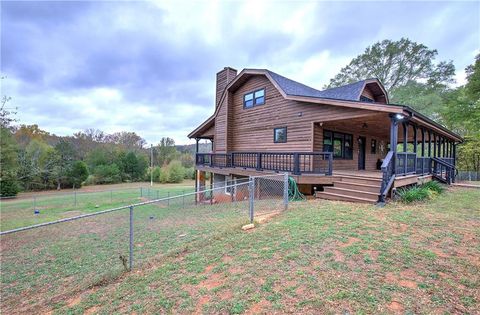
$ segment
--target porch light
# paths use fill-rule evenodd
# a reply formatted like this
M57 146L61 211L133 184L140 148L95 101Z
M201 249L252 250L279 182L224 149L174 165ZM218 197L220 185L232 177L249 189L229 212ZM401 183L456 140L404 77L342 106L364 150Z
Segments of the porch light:
M396 114L395 117L395 119L399 121L404 119L406 117L404 115L400 114Z

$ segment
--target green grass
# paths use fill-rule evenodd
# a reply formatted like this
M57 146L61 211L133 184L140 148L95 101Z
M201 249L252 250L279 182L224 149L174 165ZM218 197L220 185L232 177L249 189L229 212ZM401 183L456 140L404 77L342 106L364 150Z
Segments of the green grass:
M0 201L0 215L1 219L0 230L3 231L64 218L83 214L96 212L133 203L141 202L150 199L166 197L168 194L175 195L193 191L193 186L190 184L173 184L157 185L152 188L148 187L148 182L142 190L138 187L133 188L125 187L126 188L117 187L111 190L107 190L100 185L96 186L100 191L96 192L84 192L80 189L76 194L76 199L73 192L53 194L38 194L34 201L33 197L13 199ZM34 215L34 208L39 210L40 214Z
M182 207L181 203L146 207L136 212L135 255L136 267L133 272L125 273L117 257L118 253L127 253L128 221L125 213L117 213L100 222L85 221L81 226L62 226L25 235L21 238L2 238L2 310L6 313L43 313L51 310L59 314L80 314L87 312L104 314L121 313L227 313L234 314L247 312L312 313L390 313L400 305L402 313L476 313L479 304L480 266L477 261L480 254L480 190L455 188L427 202L410 205L392 203L383 208L373 206L318 200L291 204L289 210L248 232L241 231L240 227L246 220L246 204L240 203L234 211L225 205Z

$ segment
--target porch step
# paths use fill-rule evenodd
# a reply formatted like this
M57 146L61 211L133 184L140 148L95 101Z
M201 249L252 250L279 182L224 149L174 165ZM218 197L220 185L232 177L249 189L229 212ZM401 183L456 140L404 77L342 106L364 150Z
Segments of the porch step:
M381 178L367 177L347 176L340 176L340 178L337 182L342 181L340 182L345 182L357 184L369 185L380 186L381 184L382 179Z
M377 199L364 198L349 196L342 194L333 193L323 191L325 192L317 192L316 195L317 198L332 200L343 201L353 202L364 203L372 203L372 204L377 202Z
M339 182L334 182L334 187L349 189L353 189L359 191L375 193L379 193L381 185L380 184L376 185L366 184L356 183L344 181L337 181Z
M371 200L374 202L378 200L379 191L375 192L377 193L361 191L354 189L340 188L335 185L333 186L335 187L325 187L323 191L331 194L335 194L344 196L349 197L359 198Z

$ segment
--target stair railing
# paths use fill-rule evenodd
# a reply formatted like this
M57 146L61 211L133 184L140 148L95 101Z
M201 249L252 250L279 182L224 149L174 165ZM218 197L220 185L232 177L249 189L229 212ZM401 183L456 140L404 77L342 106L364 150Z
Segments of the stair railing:
M378 200L379 203L385 203L385 199L387 195L395 180L395 172L394 174L395 166L395 155L393 151L389 151L383 162L381 167L382 173L382 179L379 197Z

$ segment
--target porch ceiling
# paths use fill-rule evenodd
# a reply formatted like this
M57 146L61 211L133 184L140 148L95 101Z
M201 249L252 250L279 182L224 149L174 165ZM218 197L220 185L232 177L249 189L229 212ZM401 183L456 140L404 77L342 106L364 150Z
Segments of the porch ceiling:
M340 120L330 121L323 123L323 128L327 129L331 128L335 130L353 133L357 134L361 134L373 136L380 138L384 138L389 139L390 135L390 119L386 113L379 113L363 117Z

